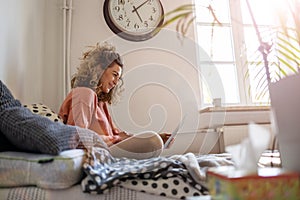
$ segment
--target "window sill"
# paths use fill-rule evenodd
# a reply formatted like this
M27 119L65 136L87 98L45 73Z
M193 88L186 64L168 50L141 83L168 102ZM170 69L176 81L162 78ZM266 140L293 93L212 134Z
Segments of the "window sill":
M228 107L208 107L203 109L199 111L200 115L200 129L215 128L226 126L235 126L246 125L252 122L258 124L270 124L270 106L232 106Z

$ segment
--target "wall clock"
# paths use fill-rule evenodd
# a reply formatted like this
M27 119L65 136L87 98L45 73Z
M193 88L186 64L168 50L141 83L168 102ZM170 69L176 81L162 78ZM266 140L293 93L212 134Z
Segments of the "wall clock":
M104 17L107 24L112 31L119 36L124 39L132 41L143 41L147 40L151 38L159 32L159 29L163 22L163 18L164 12L163 7L160 0L105 0L103 8Z

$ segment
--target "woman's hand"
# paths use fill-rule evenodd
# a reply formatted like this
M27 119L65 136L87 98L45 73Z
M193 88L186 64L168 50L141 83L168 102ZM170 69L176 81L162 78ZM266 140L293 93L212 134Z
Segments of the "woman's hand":
M169 133L161 133L159 134L162 139L164 144L165 144L168 139L170 138L171 134ZM170 148L174 141L174 138L172 138L170 142L166 148Z
M126 139L132 136L132 134L130 134L124 131L120 132L119 131L118 136L119 136L121 141Z

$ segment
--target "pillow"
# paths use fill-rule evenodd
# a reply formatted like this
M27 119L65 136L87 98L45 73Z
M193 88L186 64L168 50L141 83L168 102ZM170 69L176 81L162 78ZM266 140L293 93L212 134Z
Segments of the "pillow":
M23 151L35 153L40 153L56 155L63 151L77 148L79 144L81 148L97 147L104 148L108 148L107 145L98 134L91 130L75 126L67 125L60 123L54 122L47 118L34 114L28 109L22 106L18 107L6 108L4 111L0 112L0 132L10 143L11 148L15 148L16 150L10 148L10 151ZM0 148L1 151L8 151L7 149ZM1 140L0 144L2 144Z
M84 145L87 147L95 146L104 148L108 148L102 138L94 132L90 130L74 126L66 125L62 123L57 123L50 120L49 118L34 114L27 108L23 107L19 101L13 97L9 89L0 81L0 151L23 151L35 153L42 153L56 155L65 150L75 149L80 144Z
M20 152L0 152L0 187L5 187L26 186L33 185L41 188L50 189L64 189L70 187L75 184L79 182L83 177L82 165L86 157L85 151L80 149L75 149L71 150L62 151L59 155L56 156L44 154L39 154Z
M41 115L42 116L49 118L51 121L58 122L63 122L59 115L57 114L51 109L47 106L41 103L35 103L33 104L27 104L23 105L23 106L28 108L32 113Z
M19 107L6 108L4 111L0 112L0 133L4 135L10 143L14 146L19 150L38 153L52 154L57 155L62 151L76 148L79 142L78 133L81 130L77 127L74 127L59 123L54 122L47 118L39 115L34 114L28 109L21 106Z

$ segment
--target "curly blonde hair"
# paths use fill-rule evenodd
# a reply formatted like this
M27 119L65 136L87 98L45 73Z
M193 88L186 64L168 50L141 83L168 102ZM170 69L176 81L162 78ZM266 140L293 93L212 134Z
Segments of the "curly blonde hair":
M83 53L80 66L77 68L77 72L73 76L71 82L71 88L82 87L87 87L95 91L98 97L98 101L102 101L110 103L108 104L115 103L118 101L122 91L123 81L121 76L117 85L113 89L108 92L110 93L104 93L100 91L99 81L102 75L106 68L110 67L113 62L115 62L123 68L123 63L120 55L116 52L116 48L111 44L105 43L101 45L98 43L94 46L89 46L89 50Z

